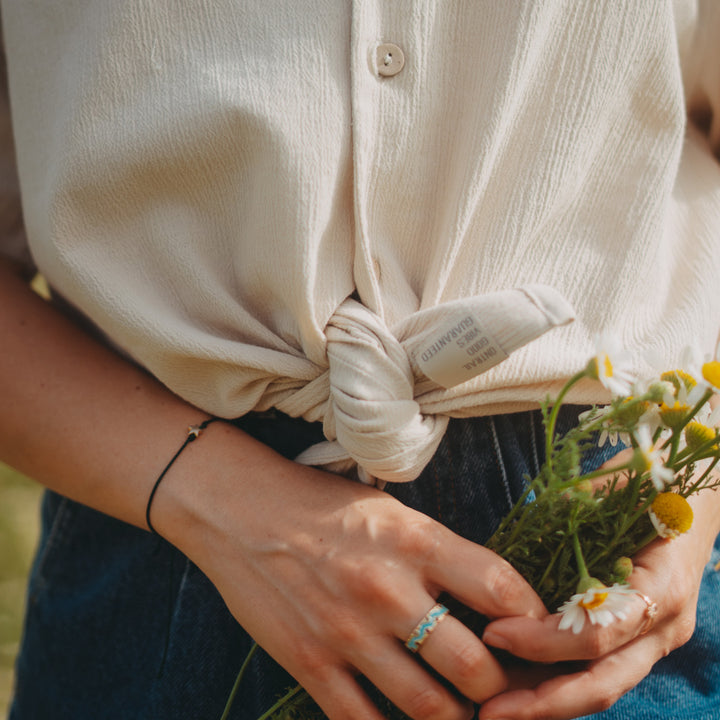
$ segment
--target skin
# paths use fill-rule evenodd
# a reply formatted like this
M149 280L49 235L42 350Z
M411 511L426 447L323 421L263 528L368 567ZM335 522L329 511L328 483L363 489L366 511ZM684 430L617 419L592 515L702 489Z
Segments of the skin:
M232 426L215 422L199 441L189 445L165 477L153 504L152 517L156 530L194 561L215 584L233 614L249 633L308 689L331 720L381 720L355 679L363 673L414 720L459 720L472 716L472 702L482 703L481 718L567 718L599 709L642 677L655 659L688 639L701 564L718 529L716 495L700 509L692 534L672 544L654 545L642 553L633 583L657 601L662 613L649 634L635 640L644 607L639 601L632 619L601 632L563 633L524 580L491 551L462 539L438 523L406 507L380 491L286 460ZM184 439L187 427L209 416L184 402L140 369L103 347L29 290L16 267L0 261L0 398L0 458L54 490L143 529L145 508L152 484ZM451 694L401 644L443 590L493 619L483 642L451 616L441 623L420 650L421 657L459 690ZM500 665L487 649L492 644L509 646L514 653L546 664L566 659L590 659L589 669L577 674L558 674L544 666L541 684L535 670L518 675Z

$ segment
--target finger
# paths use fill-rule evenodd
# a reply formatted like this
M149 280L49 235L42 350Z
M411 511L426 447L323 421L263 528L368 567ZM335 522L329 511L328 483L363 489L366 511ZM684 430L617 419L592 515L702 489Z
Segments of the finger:
M473 632L462 623L447 612L444 614L432 613L437 610L447 610L442 605L434 604L430 613L425 614L417 624L400 623L395 634L407 647L397 646L406 658L413 659L408 639L420 640L416 653L439 674L445 678L465 697L477 702L481 702L507 687L507 678L502 667ZM435 601L428 595L425 601L425 606ZM412 661L415 666L422 667L418 662ZM419 627L423 631L418 633ZM429 616L435 619L429 620Z
M380 692L411 718L418 720L468 720L472 715L472 704L454 693L430 675L426 669L401 645L389 637L386 642L373 643L372 650L363 656L355 656L354 661L357 670L370 680Z
M324 676L303 680L303 687L319 705L329 720L343 720L350 718L361 720L384 720L383 716L354 678L346 671L337 668L329 669Z
M498 619L487 626L482 639L487 645L501 649L528 660L547 663L574 660L599 658L631 641L648 627L648 605L638 593L629 596L624 619L617 618L607 626L593 625L587 617L582 630L577 634L569 630L558 630L561 616L557 614L538 619L522 617Z
M419 653L423 660L454 685L462 695L479 703L505 689L508 685L507 675L500 664L476 635L463 624L452 616L448 616L436 629L421 647Z
M591 663L580 671L560 675L541 683L535 688L508 691L491 699L483 705L479 714L479 720L489 720L493 718L512 718L516 720L566 720L605 710L647 675L658 656L654 641L649 637L642 637L630 643L618 651Z
M632 456L635 451L631 448L625 448L603 463L598 469L604 469L608 471L608 478L612 477L614 468L625 464Z
M489 549L453 536L453 541L437 543L434 560L427 569L429 580L436 584L437 589L446 591L467 606L489 617L502 617L514 615L526 615L537 618L547 615L547 611L539 597L527 582L512 566Z

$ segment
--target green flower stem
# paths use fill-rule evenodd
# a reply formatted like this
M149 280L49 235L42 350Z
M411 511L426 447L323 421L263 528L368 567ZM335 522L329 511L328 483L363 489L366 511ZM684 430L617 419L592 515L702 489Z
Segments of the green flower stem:
M222 715L220 720L227 720L228 716L241 682L252 658L258 648L257 643L253 643L252 647L246 656L244 661L239 671Z
M681 468L694 461L701 458L698 457L698 451L693 451L687 446L676 454L674 468ZM717 440L713 439L710 444L715 444Z
M538 588L534 588L537 590L542 588L550 573L555 566L556 562L561 553L564 547L561 543L555 550L538 584Z
M564 398L570 389L578 382L582 379L587 376L587 370L585 368L569 379L562 389L553 406L548 422L546 430L546 462L549 470L552 471L552 448L555 435L555 428L559 412Z
M577 477L578 478L573 479L573 484L579 483L580 481L589 480L611 474L615 475L624 470L632 469L632 460L627 463L622 465L614 466L611 468L604 468L598 469Z
M621 543L626 534L632 529L641 517L645 514L657 495L657 493L654 489L650 491L650 496L630 515L626 514L615 535L612 541L608 543L604 548L598 551L590 558L589 565L594 568L599 563L614 552L617 545ZM634 475L628 482L633 485L633 495L629 504L632 508L636 504L639 494L641 476ZM650 540L646 540L645 545Z
M524 508L527 498L532 490L538 490L540 485L537 479L531 483L530 483L512 509L502 520L497 530L496 530L488 544L491 545L493 538L498 537ZM508 542L512 542L512 538L508 541ZM513 538L516 533L513 533Z
M707 403L714 393L710 390L707 390L702 397L685 417L682 423L677 428L673 428L673 432L670 438L662 445L663 449L671 444L677 452L677 443L679 442L679 438L686 425L692 420L703 406ZM671 451L668 465L674 460L674 454L672 450Z
M664 430L664 425L660 424L653 434L652 438L652 442L653 446L658 442ZM637 447L634 436L633 438L633 447ZM666 447L669 442L669 438L664 445L662 449Z
M709 466L696 482L682 492L683 497L687 497L697 491L703 488L704 481L710 474L720 460L720 458L715 457ZM713 485L708 487L717 487L718 483L717 482Z
M657 490L653 489L645 501L630 517L623 525L621 532L625 532L629 529L634 526L641 516L646 513L648 509L657 496Z
M718 458L720 455L720 451L718 448L718 441L714 436L712 439L704 443L693 451L686 447L677 454L673 468L676 472L682 469L688 465L702 459L711 458L709 457Z
M714 394L714 391L710 390L706 390L706 391L700 400L696 404L688 415L685 423L683 426L690 422L704 405L709 401Z
M675 462L678 450L680 438L680 433L682 432L682 428L680 428L676 431L673 431L671 438L670 452L668 458L666 466L673 468Z
M583 555L579 540L577 533L574 533L572 538L575 555L581 580L590 577Z
M296 695L304 690L302 686L299 684L291 689L268 710L260 716L257 720L267 720L279 709Z

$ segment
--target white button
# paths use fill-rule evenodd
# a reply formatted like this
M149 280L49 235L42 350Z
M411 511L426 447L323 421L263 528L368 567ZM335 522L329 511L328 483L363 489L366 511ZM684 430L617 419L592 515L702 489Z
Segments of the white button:
M397 74L403 69L405 62L403 51L397 45L389 43L384 43L376 47L376 67L379 75L385 77L391 77Z

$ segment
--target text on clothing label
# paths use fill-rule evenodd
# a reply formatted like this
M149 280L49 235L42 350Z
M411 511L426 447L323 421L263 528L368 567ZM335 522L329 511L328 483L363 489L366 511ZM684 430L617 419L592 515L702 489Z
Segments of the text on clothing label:
M483 329L477 317L472 312L465 312L443 324L443 328L432 334L413 353L417 364L426 376L443 387L449 388L466 381L485 371L504 360L508 355L491 335Z

